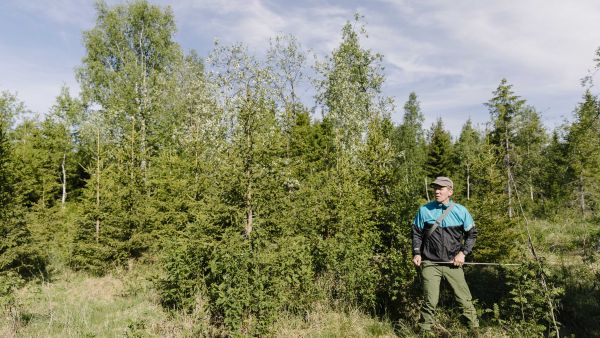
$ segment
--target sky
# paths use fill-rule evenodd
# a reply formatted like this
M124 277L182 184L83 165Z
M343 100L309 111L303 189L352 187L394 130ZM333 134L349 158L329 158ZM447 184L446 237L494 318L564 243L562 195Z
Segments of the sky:
M383 88L383 94L394 98L396 107L391 118L398 123L402 122L403 104L413 90L419 99L427 128L439 118L443 119L446 128L456 137L468 118L481 128L489 121L489 112L483 104L489 100L503 77L513 86L513 91L540 112L547 128L551 130L570 119L584 92L581 81L594 67L595 52L600 46L600 0L561 1L549 0L516 0L494 1L468 0L445 1L439 0L373 0L369 1L317 0L276 1L254 0L150 0L156 5L172 7L178 29L175 38L185 52L195 49L203 57L212 50L216 38L222 44L245 43L253 54L263 55L270 38L283 34L293 34L304 48L321 59L331 54L341 40L341 27L357 13L363 15L368 37L362 40L363 46L383 55L386 81ZM64 84L75 94L79 92L75 71L85 53L82 42L82 33L95 25L95 2L91 0L1 0L0 7L0 90L12 92L32 111L43 114L49 110ZM108 0L109 6L124 2ZM593 86L592 91L597 95L600 91Z

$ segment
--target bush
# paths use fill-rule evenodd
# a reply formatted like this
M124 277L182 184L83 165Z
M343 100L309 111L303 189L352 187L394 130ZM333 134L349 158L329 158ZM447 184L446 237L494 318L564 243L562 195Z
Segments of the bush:
M506 281L507 293L497 306L495 303L493 308L485 311L493 314L492 321L503 326L516 335L521 336L536 336L551 335L554 331L554 325L552 317L556 315L559 297L563 294L563 289L555 286L555 281L549 277L548 269L544 262L539 263L532 261L528 261L516 268L511 268L503 271ZM541 278L545 280L547 287L542 286ZM554 313L550 310L551 301Z
M261 240L259 232L253 233L254 237L248 240L235 231L226 231L221 241L212 241L206 238L202 241L182 239L168 249L164 261L165 274L157 280L158 287L163 305L176 309L193 310L197 293L207 293L212 320L215 324L222 325L232 334L256 335L266 333L278 314L284 311L298 313L307 309L313 298L313 278L312 261L307 241L303 236L290 237L268 241Z
M9 271L15 272L21 276L27 278L37 276L46 277L46 272L47 258L42 252L38 244L33 242L31 235L25 223L17 219L15 220L0 220L0 272Z

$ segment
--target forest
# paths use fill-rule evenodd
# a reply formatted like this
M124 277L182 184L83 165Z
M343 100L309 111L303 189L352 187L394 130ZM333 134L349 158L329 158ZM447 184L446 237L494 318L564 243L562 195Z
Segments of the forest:
M174 38L176 27L172 11L141 0L113 6L98 2L95 27L82 33L85 54L77 71L78 95L63 87L50 111L33 114L15 93L0 92L0 334L4 336L85 337L229 337L252 336L287 337L416 337L421 297L420 275L412 263L411 224L418 207L433 198L429 184L437 176L450 176L454 182L454 200L470 209L480 234L468 262L495 264L465 266L465 273L475 299L484 337L600 337L600 101L590 76L583 79L580 102L561 126L547 131L542 113L520 96L508 79L501 79L481 110L490 116L484 127L465 121L458 137L452 137L441 119L426 127L417 92L401 99L384 96L384 56L361 46L367 36L359 15L340 27L340 45L316 61L293 35L276 36L265 47L265 56L252 55L243 43L225 46L217 42L208 56L183 51ZM460 325L451 290L443 287L436 331L440 336L467 336L467 329ZM595 72L600 68L600 47L589 61ZM299 91L310 86L316 94L309 103ZM392 122L392 112L401 112L401 123Z

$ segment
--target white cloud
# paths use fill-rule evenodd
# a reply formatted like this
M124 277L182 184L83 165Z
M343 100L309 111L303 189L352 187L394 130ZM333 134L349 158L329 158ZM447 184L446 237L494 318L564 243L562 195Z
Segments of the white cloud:
M172 6L179 26L192 29L195 35L205 40L211 40L217 38L224 43L230 43L243 42L254 50L264 49L269 39L281 33L296 35L303 45L309 46L319 52L329 50L334 47L339 38L339 34L341 27L346 20L351 18L353 11L347 9L342 6L324 5L310 7L292 6L284 8L273 6L267 2L255 0L249 1L238 0L232 1L220 0L198 2L192 1L181 1Z
M56 23L67 25L75 25L81 27L89 27L94 21L94 2L89 0L51 0L53 1L37 0L20 1L18 0L8 0L12 7L22 11L29 12L34 15L46 18Z
M383 32L384 37L397 33L388 43L375 43L382 47L387 61L392 67L391 73L395 75L389 85L390 90L417 90L417 94L421 94L424 110L455 111L460 107L472 107L489 99L492 91L504 76L513 84L515 91L544 112L546 121L552 121L551 126L555 125L568 115L579 99L582 90L578 85L580 79L592 65L593 52L600 43L595 34L600 30L600 1L581 1L570 3L555 1L513 1L493 2L471 1L447 2L443 1L427 2L405 2L387 1L394 8L387 15L394 18L395 25L384 19L383 27L370 27L372 37ZM440 114L433 111L425 111L430 115Z
M481 104L488 100L502 77L507 77L517 93L544 112L546 121L559 121L573 109L581 96L579 81L593 65L594 52L600 44L597 33L600 29L600 1L582 0L572 2L549 0L497 1L464 0L451 2L441 0L422 2L403 0L382 0L366 2L305 0L300 2L253 0L181 0L177 1L153 0L156 4L172 7L179 31L177 37L185 49L195 48L202 53L210 51L213 38L217 37L225 44L240 42L247 44L253 53L262 54L267 47L269 38L281 33L295 35L303 46L322 57L328 55L340 42L341 28L357 11L365 16L369 37L363 45L384 55L386 74L385 94L396 97L399 116L403 102L411 91L417 91L429 121L443 114L461 121L467 113L486 119L488 113ZM27 13L56 24L51 27L62 41L69 41L94 24L94 6L91 0L23 1L10 0L3 3L3 8ZM78 63L78 56L63 61L68 71L52 72L57 63L38 58L39 69L26 79L36 79L39 86L58 86L48 101L53 100L62 82L72 77L72 70ZM26 77L5 67L0 69L4 86L8 87ZM3 52L19 58L25 49L3 44ZM13 59L11 68L21 69L20 73L34 71ZM37 49L50 51L65 46L41 45ZM446 121L449 128L459 122ZM109 0L110 5L123 1Z
M505 2L459 2L439 11L428 12L425 17L442 30L447 32L447 40L457 44L466 52L473 56L473 60L465 59L461 61L466 64L473 63L483 64L487 62L490 66L508 72L512 71L519 77L518 71L524 71L530 82L539 81L532 74L543 74L543 78L558 81L572 81L575 72L577 77L581 77L586 63L589 64L594 47L599 41L594 39L593 32L600 31L600 20L596 20L600 12L600 2L582 1L567 4L563 2L549 1L507 1Z
M24 102L28 109L41 114L45 114L54 103L56 97L60 92L62 86L67 85L75 96L79 91L78 85L75 79L74 72L75 66L70 64L74 60L66 59L60 59L60 55L44 55L42 51L28 48L17 50L19 53L12 53L0 54L0 90L6 90L17 94L18 99ZM9 50L11 46L0 45L0 50Z
M269 37L275 35L278 29L283 24L284 19L271 11L258 0L242 1L237 1L224 1L180 2L173 6L177 21L182 23L186 27L194 29L196 35L205 36L209 34L227 43L242 42L254 46L265 43Z

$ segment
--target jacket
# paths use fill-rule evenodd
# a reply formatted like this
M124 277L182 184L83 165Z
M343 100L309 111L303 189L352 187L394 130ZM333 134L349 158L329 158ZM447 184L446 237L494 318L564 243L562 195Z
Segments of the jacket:
M443 262L451 262L460 250L466 255L471 253L477 237L477 230L471 215L465 207L459 204L454 203L454 207L429 237L427 234L428 230L432 227L436 220L450 204L445 205L436 201L432 201L420 207L413 222L412 229L413 255L421 255L424 260Z

